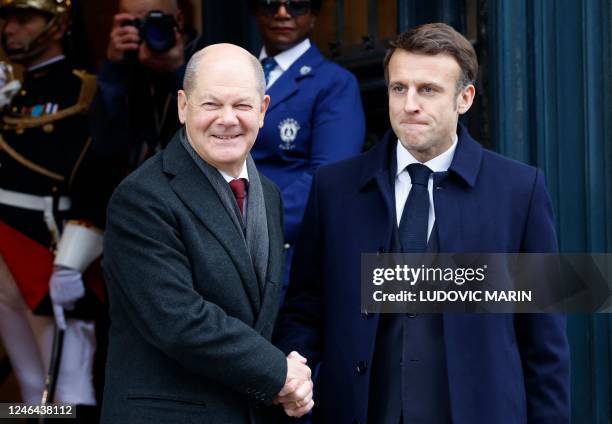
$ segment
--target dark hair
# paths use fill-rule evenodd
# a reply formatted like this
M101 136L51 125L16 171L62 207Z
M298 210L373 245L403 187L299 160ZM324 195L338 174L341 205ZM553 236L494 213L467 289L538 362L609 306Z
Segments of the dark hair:
M390 41L383 63L385 78L388 84L389 79L388 72L388 66L392 55L398 49L419 54L432 55L445 54L454 58L460 66L462 74L457 83L457 91L475 83L478 72L478 60L474 49L470 42L461 34L447 24L441 23L431 23L418 26L400 34Z
M324 0L310 0L310 6L311 10L315 12L319 12L321 8L322 2ZM252 13L255 13L257 9L257 4L262 0L247 0L247 3Z

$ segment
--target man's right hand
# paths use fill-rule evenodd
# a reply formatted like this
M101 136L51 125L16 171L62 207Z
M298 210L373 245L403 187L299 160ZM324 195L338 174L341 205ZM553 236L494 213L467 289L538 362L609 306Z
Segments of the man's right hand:
M141 41L138 29L132 25L128 25L122 26L122 22L134 20L135 16L125 13L120 13L114 16L112 29L110 34L110 38L107 50L107 59L112 62L119 63L123 61L125 56L125 53L131 51L138 51Z
M300 417L309 412L315 404L312 399L313 395L313 383L311 379L311 370L306 364L307 360L298 353L294 351L287 356L287 375L285 384L273 403L282 405L287 415L294 417Z

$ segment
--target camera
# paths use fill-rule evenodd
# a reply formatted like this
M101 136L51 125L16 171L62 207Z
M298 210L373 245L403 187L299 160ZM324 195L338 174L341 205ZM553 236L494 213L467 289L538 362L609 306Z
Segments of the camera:
M160 11L155 10L150 12L145 19L135 19L122 22L120 26L126 26L130 25L136 27L139 31L141 39L145 41L150 49L157 53L163 53L175 46L175 30L178 26L174 16L166 14Z

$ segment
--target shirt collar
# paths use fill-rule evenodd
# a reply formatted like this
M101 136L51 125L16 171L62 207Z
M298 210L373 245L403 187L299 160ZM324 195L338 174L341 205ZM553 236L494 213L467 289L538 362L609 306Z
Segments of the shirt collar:
M243 178L249 181L248 173L246 163L246 159L243 163L241 171L237 179ZM198 155L203 160L204 160L193 148L193 144L191 143L191 139L185 128L183 127L182 133L185 135L188 145L190 146L194 153ZM217 168L215 168L221 175L225 179L227 183L235 179L234 177L223 171Z
M65 55L61 54L59 55L54 57L43 62L33 66L27 69L28 72L32 71L62 60L65 59Z
M456 134L454 134L453 141L451 147L441 154L424 163L429 168L434 172L443 172L447 171L451 164L456 150L458 138ZM396 177L402 172L403 172L407 166L413 163L420 163L401 143L398 138L396 149L397 165Z
M274 58L278 65L282 70L284 72L302 55L311 47L311 42L307 37L306 39L287 50L277 54ZM268 56L265 50L265 46L263 46L260 51L259 60L262 60Z
M238 177L236 178L230 175L225 172L218 169L219 172L222 176L228 183L235 179L245 178L248 182L249 181L247 168L246 164L246 160L243 164L242 169Z

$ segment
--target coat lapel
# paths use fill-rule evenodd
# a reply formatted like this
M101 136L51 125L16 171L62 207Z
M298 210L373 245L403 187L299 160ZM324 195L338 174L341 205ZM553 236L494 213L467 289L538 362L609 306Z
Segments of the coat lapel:
M375 225L380 233L388 235L388 239L384 245L385 253L391 252L397 247L395 241L397 237L395 214L395 199L393 182L396 168L395 152L394 147L397 139L392 131L389 130L382 141L370 149L360 177L360 189L362 193L366 193L374 188L382 198L383 202L381 206L384 210L384 220L372 220L372 225ZM380 201L376 202L372 201L372 205L379 205Z
M480 144L474 140L463 126L458 125L458 144L452 161L447 173L434 174L434 186L442 188L434 190L434 199L440 252L459 252L466 248L464 231L468 226L474 217L464 211L467 197L466 192L475 186L480 168L483 150Z
M170 185L180 199L192 212L227 251L242 279L247 294L256 314L260 311L261 302L256 274L245 243L214 189L210 183L181 144L179 139L176 135L163 152L164 172L174 176L170 181Z
M315 77L317 67L323 59L323 57L315 46L311 44L311 47L290 66L272 85L267 92L271 99L270 105L268 111L272 110L290 96L297 92L299 83L302 79Z

